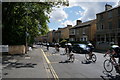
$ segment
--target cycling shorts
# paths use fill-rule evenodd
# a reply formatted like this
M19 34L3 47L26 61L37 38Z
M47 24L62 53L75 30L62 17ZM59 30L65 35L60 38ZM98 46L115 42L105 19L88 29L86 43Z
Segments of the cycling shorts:
M120 58L120 55L118 54L113 54L112 56L116 58Z

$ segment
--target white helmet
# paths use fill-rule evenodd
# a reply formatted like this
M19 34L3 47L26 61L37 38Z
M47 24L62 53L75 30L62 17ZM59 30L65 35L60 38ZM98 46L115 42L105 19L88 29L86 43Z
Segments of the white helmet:
M112 48L120 47L118 45L112 45Z
M92 46L91 42L90 44L89 42L88 45Z

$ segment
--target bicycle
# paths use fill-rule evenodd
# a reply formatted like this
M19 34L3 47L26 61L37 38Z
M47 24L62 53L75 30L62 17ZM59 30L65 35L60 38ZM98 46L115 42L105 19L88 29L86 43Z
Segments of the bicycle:
M91 57L92 55L91 59L90 58L89 54L87 52L85 55L86 60L93 60L92 61L92 62L96 62L97 58L95 54L92 53Z
M111 72L113 71L113 66L118 74L119 72L120 74L120 70L118 64L115 63L112 59L112 54L109 54L109 59L106 59L103 64L105 71L110 73Z
M75 56L76 55L67 53L67 60L71 62L74 62L75 58Z

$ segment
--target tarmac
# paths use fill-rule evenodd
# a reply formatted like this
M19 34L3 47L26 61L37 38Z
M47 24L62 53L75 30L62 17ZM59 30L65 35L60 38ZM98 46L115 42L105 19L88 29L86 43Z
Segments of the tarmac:
M19 78L17 79L22 78L52 78L52 76L48 73L50 73L47 69L48 67L43 55L43 54L40 48L36 48L31 51L27 51L29 52L27 54L11 55L3 55L2 58L2 77L1 75L2 79L8 78L6 79L11 78Z

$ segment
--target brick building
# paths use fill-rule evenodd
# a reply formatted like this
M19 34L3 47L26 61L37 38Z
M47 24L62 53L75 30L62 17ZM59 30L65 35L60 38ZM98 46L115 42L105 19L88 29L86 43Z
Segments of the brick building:
M104 47L106 45L110 45L111 43L115 43L116 45L116 43L120 45L120 6L119 6L112 8L112 6L107 4L105 6L105 11L104 11L100 13L96 14L97 20L97 25L96 40L98 45L102 45L103 43Z

